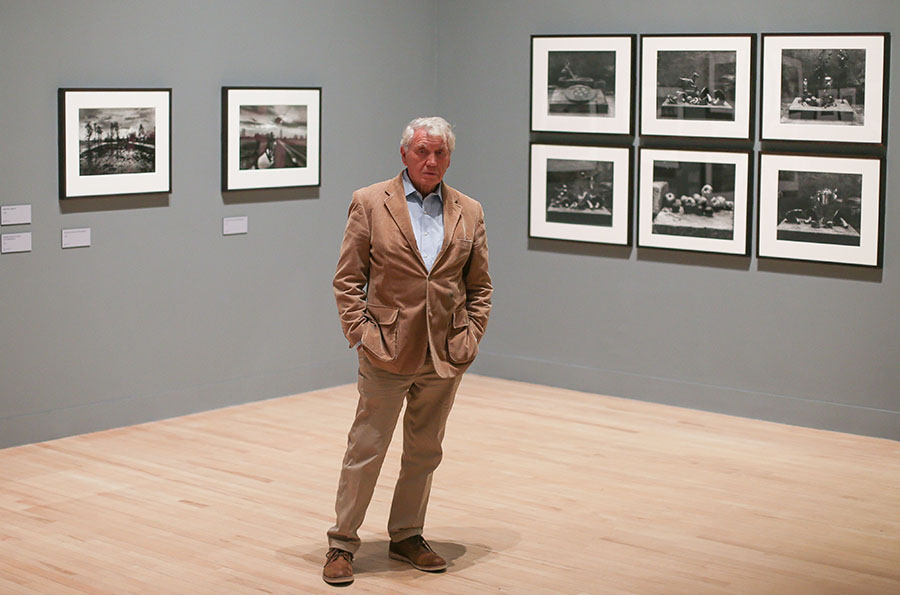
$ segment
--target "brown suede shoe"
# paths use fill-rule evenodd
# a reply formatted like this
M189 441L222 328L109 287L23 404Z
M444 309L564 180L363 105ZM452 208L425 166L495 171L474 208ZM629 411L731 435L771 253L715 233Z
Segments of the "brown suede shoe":
M389 548L389 557L393 559L403 561L410 564L415 568L423 571L432 572L442 571L447 568L447 563L442 557L436 554L421 535L416 535L398 542L391 542Z
M354 580L353 575L352 564L353 554L347 551L336 548L330 548L326 555L326 561L322 575L325 582L331 584L340 584L349 583Z

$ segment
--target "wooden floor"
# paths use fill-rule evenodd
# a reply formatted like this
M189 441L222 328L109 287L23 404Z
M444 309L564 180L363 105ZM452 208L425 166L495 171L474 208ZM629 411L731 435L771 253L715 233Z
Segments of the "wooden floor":
M395 440L361 535L365 541L356 559L356 581L344 592L389 593L783 593L900 593L900 442L812 430L471 375L464 379L447 431L444 462L435 478L425 535L451 563L446 574L424 574L387 557L386 517L399 458L399 435ZM308 593L335 591L320 578L345 435L355 408L355 387L350 385L159 422L0 451L0 593Z

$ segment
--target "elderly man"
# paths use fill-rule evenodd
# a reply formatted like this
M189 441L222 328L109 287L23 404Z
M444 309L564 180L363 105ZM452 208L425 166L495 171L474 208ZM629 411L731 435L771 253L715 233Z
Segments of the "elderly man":
M433 473L442 459L441 444L448 415L463 372L474 360L490 314L492 286L488 270L488 252L482 208L478 202L442 182L455 145L455 135L445 119L434 117L411 120L402 134L400 152L405 170L395 178L358 190L353 194L333 285L343 332L359 357L357 412L349 433L336 499L336 523L328 532L329 549L323 573L324 581L333 584L352 582L352 559L360 544L358 534L404 401L402 462L389 517L389 556L430 572L445 570L447 563L429 547L422 534Z

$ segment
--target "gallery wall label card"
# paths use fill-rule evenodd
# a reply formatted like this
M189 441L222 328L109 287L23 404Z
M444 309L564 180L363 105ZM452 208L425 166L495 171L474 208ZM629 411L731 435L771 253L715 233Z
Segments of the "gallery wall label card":
M238 216L234 217L227 217L223 218L223 235L231 235L244 234L248 233L248 216Z
M91 244L91 228L74 228L70 229L62 229L62 248L64 249L82 247L89 247Z
M7 253L31 252L32 248L32 236L31 232L22 232L24 233L3 234L0 237L0 253L6 254Z
M0 225L22 225L31 223L31 205L8 205L0 207Z

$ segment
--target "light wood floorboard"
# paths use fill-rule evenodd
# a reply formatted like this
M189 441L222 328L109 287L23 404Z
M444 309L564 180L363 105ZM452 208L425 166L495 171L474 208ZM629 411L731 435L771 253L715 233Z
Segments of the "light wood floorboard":
M355 562L356 580L347 593L666 593L900 594L900 442L814 430L478 376L467 375L461 386L445 438L445 460L435 476L425 536L451 563L447 573L426 575L387 557L386 517L399 463L401 434L397 433L361 534L364 542ZM333 499L347 431L355 409L355 385L349 385L163 421L0 451L0 593L209 593L310 593L336 591L321 581L326 529L333 523Z

